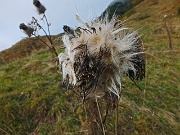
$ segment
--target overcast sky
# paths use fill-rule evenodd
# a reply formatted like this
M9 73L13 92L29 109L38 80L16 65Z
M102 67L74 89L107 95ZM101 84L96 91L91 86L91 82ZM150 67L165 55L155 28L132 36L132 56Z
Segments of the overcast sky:
M71 28L75 28L79 25L78 24L75 19L75 14L79 14L84 20L90 20L100 15L113 0L40 0L47 9L46 14L48 19L51 24L51 33L54 35L61 33L63 25L68 25L73 27ZM0 0L0 51L9 48L16 43L22 39L25 35L21 30L20 32L19 25L21 23L26 23L26 24L30 21L33 15L36 19L40 19L39 15L37 15L36 8L32 5L33 0Z

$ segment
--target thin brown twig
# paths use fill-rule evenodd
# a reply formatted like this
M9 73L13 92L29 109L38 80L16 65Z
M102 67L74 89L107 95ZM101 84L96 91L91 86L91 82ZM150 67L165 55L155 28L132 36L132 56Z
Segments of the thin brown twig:
M92 115L96 123L99 128L99 130L100 128L102 132L103 131L102 126L100 124L98 119L97 118L97 114L92 113ZM92 109L92 112L96 111L96 106L93 111ZM95 132L97 133L96 129Z
M53 49L44 41L38 36L35 35L35 37L48 47L51 51Z
M103 121L103 124L105 124L107 116L108 116L109 110L109 104L108 102L105 114Z
M115 113L116 115L115 120L116 118L115 123L115 135L118 135L118 99L115 99L116 105Z
M141 87L130 77L131 80L135 85L141 92L143 91Z
M102 118L102 114L101 114L98 102L97 97L94 99L96 99L96 103L98 110L99 115L102 127L103 133L103 135L105 135L105 130Z
M52 45L52 40L50 35L52 35L50 33L49 24L46 16L44 12L44 15L48 29L49 37L51 43Z
M43 30L43 31L45 34L45 35L48 39L52 46L52 43L53 45L51 38L51 36L47 34L47 33L43 27L38 23L36 18L34 17L32 17L32 18L37 26L38 27Z

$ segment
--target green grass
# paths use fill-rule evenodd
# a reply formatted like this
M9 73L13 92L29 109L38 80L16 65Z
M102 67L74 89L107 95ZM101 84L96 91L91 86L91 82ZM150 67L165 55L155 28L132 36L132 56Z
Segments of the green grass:
M61 74L56 72L56 70L51 61L51 56L47 50L42 50L35 55L34 55L22 60L12 62L6 65L0 67L0 109L1 107L0 116L0 134L17 134L17 135L33 133L45 135L54 134L79 134L82 126L84 131L87 132L86 126L82 125L86 116L83 111L82 103L78 101L75 95L60 88ZM161 133L164 134L176 134L180 132L179 123L180 119L179 110L180 100L179 96L180 92L180 73L179 75L180 67L179 57L180 57L178 46L174 46L176 50L168 51L166 45L162 42L157 42L156 46L149 45L152 37L143 36L144 39L148 46L145 46L147 59L147 68L146 79L138 84L144 91L140 91L126 76L123 80L124 84L123 83L124 88L122 90L122 99L119 104L120 108L119 113L119 127L121 134L127 133L128 134L148 134L153 135ZM107 129L111 135L113 134L114 120L114 113L108 120Z
M84 112L82 101L77 98L72 92L63 90L60 86L62 78L61 74L57 72L52 61L52 57L48 50L40 50L25 58L0 66L0 134L5 135L23 135L28 134L53 135L73 135L86 134L88 129L86 118L86 112ZM138 19L133 23L131 23L133 28L141 28L142 38L144 42L144 46L146 55L146 78L142 82L138 82L138 84L142 89L142 91L137 88L128 78L124 76L123 81L122 97L119 103L119 116L118 123L119 131L122 135L126 134L131 135L177 135L180 131L180 115L179 111L180 107L180 71L180 44L174 37L180 34L177 30L172 36L173 46L173 50L168 50L168 41L166 33L154 34L153 30L157 28L157 24L150 21L144 22L147 18L151 20L151 16L144 15L143 18L138 18L142 21L139 25ZM114 114L112 110L112 116L108 118L106 128L109 134L114 134ZM138 11L134 10L133 15ZM61 53L63 50L59 50Z
M8 64L0 67L0 101L0 109L1 107L0 116L0 134L15 134L19 135L32 133L36 133L45 135L69 132L74 132L80 128L80 122L78 118L78 113L74 113L69 110L71 106L67 100L69 100L68 93L60 88L61 78L62 80L61 74L56 72L56 67L52 66L55 63L51 62L51 56L48 52L48 50L41 50L38 54L29 57L23 60L15 61Z

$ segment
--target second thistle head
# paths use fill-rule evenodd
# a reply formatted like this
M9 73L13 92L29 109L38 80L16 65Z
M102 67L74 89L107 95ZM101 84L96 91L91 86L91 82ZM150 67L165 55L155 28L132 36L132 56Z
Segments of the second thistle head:
M39 0L33 0L33 3L35 7L36 7L39 14L44 14L46 10L46 7L45 9L44 4L43 6Z
M33 35L34 29L32 27L28 26L23 23L22 22L19 26L19 28L23 30L24 31L27 36L28 34L28 37L31 37Z
M65 26L64 24L63 29L65 33L66 34L71 38L75 37L75 33L73 29L66 25Z

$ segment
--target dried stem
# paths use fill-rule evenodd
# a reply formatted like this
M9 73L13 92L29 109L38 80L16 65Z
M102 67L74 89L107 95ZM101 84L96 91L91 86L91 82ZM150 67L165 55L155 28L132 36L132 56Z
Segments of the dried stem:
M108 116L109 110L109 103L105 106L107 106L105 114L103 121L103 124L105 124L107 116Z
M165 23L165 27L169 41L169 49L172 50L173 46L172 48L172 43L170 31L169 29L172 29L168 27L167 20L167 19L166 15L164 19ZM170 17L169 19L171 19ZM171 26L170 25L170 27L171 27Z
M134 81L131 77L130 79L141 92L143 91L141 87L135 82L135 79Z
M50 32L49 25L46 15L44 13L44 18L45 18L48 29L49 39L52 45L52 40L50 34L51 36Z
M103 132L103 135L105 135L105 130L102 118L102 115L100 111L99 104L96 96L96 102L97 106L100 119Z
M51 36L47 34L47 33L43 27L36 21L38 20L34 18L36 17L32 17L32 18L35 22L37 26L38 27L43 30L43 31L45 34L45 35L48 39L51 45L53 44L51 38ZM48 29L49 31L49 26ZM48 23L48 22L47 21L47 23ZM35 36L36 36L36 35L35 34Z
M57 58L58 54L54 46L53 45L53 44L50 33L48 20L47 19L46 15L44 13L44 17L47 24L48 30L48 35L44 28L40 25L35 17L32 17L32 21L33 22L29 23L35 27L35 31L33 35L37 38L40 39L41 42L47 46L50 50L50 51L56 55ZM38 33L37 35L38 31L37 33L38 28L43 31L45 35L50 43L50 45L49 45L44 41L40 38L39 37ZM57 66L57 68L59 64L59 60L57 59L56 58Z
M118 99L115 99L116 104L115 115L115 135L118 135Z
M39 40L45 45L52 51L52 48L44 41L38 36L34 36Z

